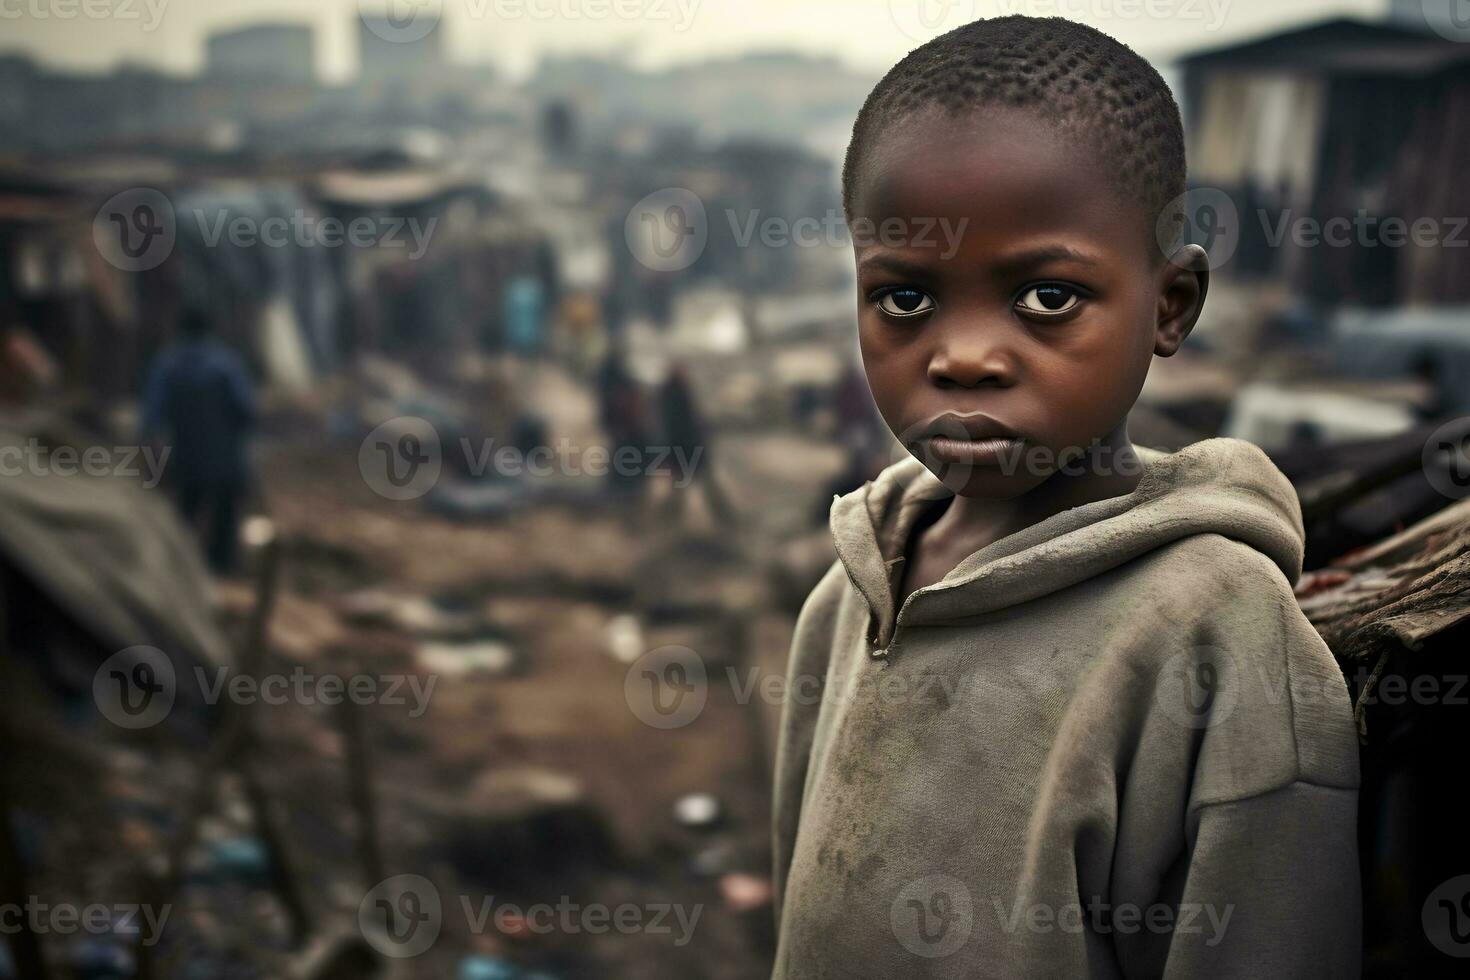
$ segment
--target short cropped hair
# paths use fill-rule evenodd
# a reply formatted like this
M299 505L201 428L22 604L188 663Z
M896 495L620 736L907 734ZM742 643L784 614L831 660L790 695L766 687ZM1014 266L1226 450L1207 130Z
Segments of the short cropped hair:
M1062 124L1092 137L1114 183L1126 200L1135 200L1152 220L1162 216L1164 209L1186 189L1184 136L1179 107L1159 73L1132 49L1094 28L1059 17L1008 16L971 22L919 46L897 63L869 94L857 118L842 170L843 205L851 217L859 169L869 148L886 129L917 112L935 106L955 116L988 107L1045 108Z

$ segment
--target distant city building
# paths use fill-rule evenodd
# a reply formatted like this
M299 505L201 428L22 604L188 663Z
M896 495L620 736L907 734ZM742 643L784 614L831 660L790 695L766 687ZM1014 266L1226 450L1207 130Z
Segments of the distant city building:
M277 82L311 84L315 79L313 30L309 25L286 23L267 23L209 35L207 40L206 73L217 78L273 80Z
M575 151L577 143L577 120L574 108L566 102L558 100L550 103L543 108L541 119L541 133L543 145L553 155L563 157L570 155Z
M391 13L377 14L362 13L359 18L360 77L367 81L389 81L421 78L435 75L443 71L444 64L439 15L427 13L418 8L411 8L406 17Z
M0 125L13 134L19 134L22 128L30 124L34 104L37 100L38 69L30 59L16 55L0 56Z

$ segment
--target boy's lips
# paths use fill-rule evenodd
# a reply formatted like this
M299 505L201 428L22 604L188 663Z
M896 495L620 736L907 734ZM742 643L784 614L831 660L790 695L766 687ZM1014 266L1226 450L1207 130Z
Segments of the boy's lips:
M920 444L927 458L937 463L955 465L991 465L999 463L1020 449L1024 444L1022 440L1014 438L960 439L942 436L924 438Z
M919 450L922 457L941 464L962 465L993 465L1021 448L1025 440L1015 429L987 415L946 413L925 423L911 441L911 447Z

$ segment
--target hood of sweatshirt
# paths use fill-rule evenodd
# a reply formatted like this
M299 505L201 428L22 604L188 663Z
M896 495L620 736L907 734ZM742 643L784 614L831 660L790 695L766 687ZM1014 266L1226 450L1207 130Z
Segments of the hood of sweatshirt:
M940 582L912 593L900 612L894 603L905 546L911 530L925 509L953 494L916 459L908 458L890 466L873 481L833 502L830 518L835 547L846 573L871 610L869 638L878 657L886 654L898 625L943 625L1023 603L1085 581L1151 551L1193 535L1216 534L1245 543L1273 560L1290 585L1300 577L1305 540L1300 505L1293 487L1259 447L1238 439L1218 438L1197 442L1173 454L1138 447L1144 475L1133 492L1072 508L994 542L964 560Z

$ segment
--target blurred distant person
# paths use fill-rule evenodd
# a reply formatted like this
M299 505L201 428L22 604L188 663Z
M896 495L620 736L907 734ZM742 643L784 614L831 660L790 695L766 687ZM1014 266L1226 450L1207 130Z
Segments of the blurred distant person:
M619 449L634 447L641 456L648 445L648 414L646 400L642 388L626 369L622 344L615 344L603 360L597 375L597 388L600 422L609 439L611 460L608 479L609 488L619 496L641 496L644 473L630 472L617 464Z
M721 524L733 523L734 512L718 483L712 468L711 440L708 429L700 415L685 366L676 362L659 390L657 401L661 431L669 449L676 482L675 493L680 511L686 506L688 490L697 482L701 486L712 516Z
M547 311L546 292L540 280L531 275L517 275L508 283L503 296L503 317L507 342L514 353L529 359L537 359L543 348Z
M883 469L895 460L889 451L888 436L874 405L865 376L858 366L848 366L832 395L836 432L836 444L844 453L843 467L828 483L824 494L818 498L812 512L815 524L827 525L832 497L845 495L877 477Z
M885 445L884 433L865 376L859 367L851 364L841 377L833 394L833 406L836 416L837 440L845 448L859 454L867 454Z
M25 406L35 402L54 385L59 375L54 359L37 340L31 331L23 326L16 325L8 328L0 336L0 408Z
M1410 376L1424 387L1424 396L1415 409L1415 413L1422 422L1435 421L1452 413L1453 405L1448 396L1451 386L1447 383L1444 363L1428 351L1415 358L1410 367Z
M258 415L254 387L241 357L211 336L207 317L194 311L181 318L178 341L158 354L150 369L144 392L142 428L144 440L171 446L170 467L180 509L186 519L199 530L208 561L216 571L226 572L233 568L241 504L251 479L246 442Z
M883 451L881 446L846 446L842 469L833 476L826 486L824 493L816 498L811 513L811 521L815 526L824 527L829 523L830 510L833 498L844 496L860 488L877 477L893 460L890 454Z
M1299 419L1292 423L1287 439L1286 450L1297 450L1315 448L1321 446L1324 441L1324 434L1322 428L1317 422L1307 419Z

